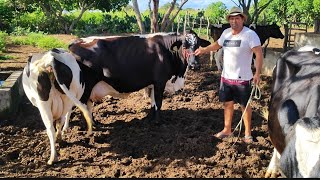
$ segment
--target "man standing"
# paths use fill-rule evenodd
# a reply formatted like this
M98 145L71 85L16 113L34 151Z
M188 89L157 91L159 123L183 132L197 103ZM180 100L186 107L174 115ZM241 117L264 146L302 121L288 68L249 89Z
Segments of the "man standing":
M224 138L232 135L232 131L231 127L234 110L234 103L238 103L241 105L241 109L244 114L243 118L245 127L245 134L243 141L250 144L253 140L251 133L251 124L252 110L250 104L245 111L245 108L250 97L251 89L251 81L256 85L258 85L260 81L260 76L263 60L262 49L258 35L250 29L243 25L247 18L240 8L236 7L232 7L226 17L230 24L230 28L226 29L218 40L205 48L200 47L195 51L195 55L198 55L223 48L223 70L221 76L221 82L219 92L219 100L224 103L224 129L215 135L218 138ZM253 54L254 52L256 56L255 66L256 70L254 76L251 69L251 65Z

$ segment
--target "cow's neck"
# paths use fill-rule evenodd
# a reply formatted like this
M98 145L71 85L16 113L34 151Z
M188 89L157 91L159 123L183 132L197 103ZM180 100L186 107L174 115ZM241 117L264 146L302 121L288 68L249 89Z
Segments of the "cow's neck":
M173 43L181 42L183 41L185 37L182 35L170 35L168 36L163 36L163 41L165 48L170 49L173 47L171 46L175 44Z

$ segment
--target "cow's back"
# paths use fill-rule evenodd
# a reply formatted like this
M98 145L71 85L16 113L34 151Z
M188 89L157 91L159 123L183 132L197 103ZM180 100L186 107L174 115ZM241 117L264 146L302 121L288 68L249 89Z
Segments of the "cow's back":
M174 64L172 54L165 44L159 42L159 39L153 38L142 38L138 36L129 36L127 37L121 37L109 39L100 39L96 40L92 47L85 47L81 44L72 44L68 47L70 51L81 57L80 61L81 61L86 65L98 72L102 72L105 77L104 80L115 89L121 93L134 92L154 83L158 79L162 78L167 80L170 79L173 72L172 68ZM158 77L160 73L164 77Z

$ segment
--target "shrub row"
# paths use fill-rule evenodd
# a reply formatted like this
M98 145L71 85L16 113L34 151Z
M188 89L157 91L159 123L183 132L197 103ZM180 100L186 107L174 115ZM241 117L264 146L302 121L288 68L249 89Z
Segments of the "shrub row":
M29 33L28 35L24 36L10 36L10 38L13 44L22 45L30 45L41 48L45 50L48 50L54 48L67 48L67 45L63 43L57 39L41 32L37 32L39 33Z

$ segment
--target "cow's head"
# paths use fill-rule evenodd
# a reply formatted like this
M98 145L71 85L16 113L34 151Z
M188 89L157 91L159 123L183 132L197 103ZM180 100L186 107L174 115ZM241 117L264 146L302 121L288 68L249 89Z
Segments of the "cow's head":
M188 30L185 35L185 39L182 41L183 55L183 56L187 58L188 62L188 67L193 70L199 70L200 68L200 64L197 56L194 55L195 50L199 48L200 46L205 47L211 44L210 43L210 42L206 40L202 39L192 30Z
M284 37L284 36L281 31L279 26L277 24L273 23L273 24L268 26L271 28L267 30L270 31L272 39L273 38L279 38L283 39Z

